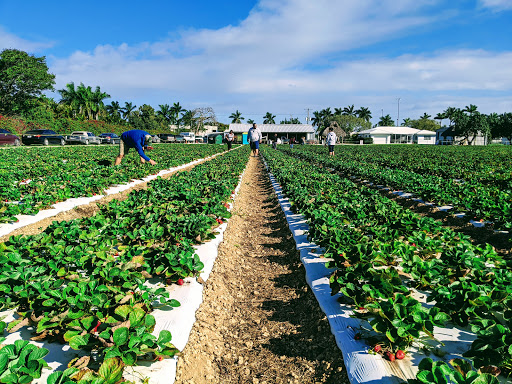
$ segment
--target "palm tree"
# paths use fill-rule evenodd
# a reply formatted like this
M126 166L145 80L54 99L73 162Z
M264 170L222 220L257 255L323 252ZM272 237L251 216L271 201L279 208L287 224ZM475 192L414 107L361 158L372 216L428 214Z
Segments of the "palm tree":
M171 108L168 104L159 105L159 107L160 108L156 113L156 115L164 121L168 123L170 122L172 111L171 113Z
M179 133L180 127L180 123L183 118L184 114L186 113L186 109L184 109L178 102L173 104L174 105L170 108L171 110L171 117L170 119L171 123L176 123L177 127ZM181 119L180 117L180 113L182 114Z
M438 113L434 118L435 120L439 120L440 121L440 125L442 128L442 120L446 118L447 117L445 113Z
M475 113L477 112L478 107L476 105L470 104L470 105L465 107L463 110L463 112L468 112L470 115L471 116Z
M335 108L334 111L334 115L337 116L341 116L343 113L343 108Z
M123 119L128 121L133 112L137 107L138 106L134 105L130 102L125 102L125 107L121 108L122 115Z
M383 116L379 119L378 126L392 126L394 125L394 121L390 115L388 114L385 116Z
M116 123L119 123L121 119L121 109L119 102L115 101L112 101L111 104L106 106L106 110L109 116L109 120Z
M430 115L425 112L421 117L420 115L420 119L425 120L429 119L431 116L432 115Z
M371 112L369 109L370 108L362 107L355 111L355 112L357 116L358 117L365 120L366 121L370 121L372 117Z
M231 119L232 119L231 123L236 124L240 124L242 120L246 119L243 117L242 116L241 111L240 113L237 109L236 112L232 113L229 117Z
M453 107L448 107L443 113L445 116L445 118L448 118L450 122L450 127L452 126L454 122L454 118L456 115L458 109Z
M72 114L75 118L79 111L80 105L79 96L75 87L74 82L70 82L72 83L68 83L64 89L58 90L58 92L61 96L60 104L68 106L71 110Z
M276 116L271 114L270 112L267 112L263 118L264 118L263 124L275 124L275 120L274 120Z
M409 127L411 126L412 122L413 121L409 118L405 118L404 120L403 118L403 122L402 126Z
M343 115L355 116L354 104L349 106L343 108Z
M253 124L256 122L252 119L248 119L247 122L249 124Z
M314 111L313 113L313 117L311 121L312 125L317 127L317 132L320 127L322 123L322 119L321 112L317 111Z
M91 106L92 112L91 116L94 120L98 120L99 117L105 110L104 100L111 97L110 95L104 92L103 93L98 85L95 89L95 91L91 93L90 98L91 96Z
M195 122L194 115L193 111L189 110L183 110L182 120L185 126L188 125L192 130Z

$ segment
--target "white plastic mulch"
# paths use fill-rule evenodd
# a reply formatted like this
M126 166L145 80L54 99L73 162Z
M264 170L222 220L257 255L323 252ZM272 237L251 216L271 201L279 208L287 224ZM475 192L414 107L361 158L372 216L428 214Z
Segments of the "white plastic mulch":
M86 205L110 195L119 193L129 189L139 184L144 183L173 172L177 171L204 161L212 159L217 156L225 153L226 152L221 152L206 158L195 160L189 163L161 171L154 175L150 175L142 179L135 180L129 183L113 186L107 189L103 195L99 195L88 197L71 198L61 202L52 205L52 208L40 211L34 215L16 215L19 221L14 223L6 223L0 224L0 237L7 235L17 229L32 224L36 223L44 219L55 216L61 212L65 212L82 205Z
M172 342L181 352L185 347L196 319L195 314L203 299L203 285L199 283L195 277L185 278L185 284L181 286L175 285L165 287L172 298L179 301L181 305L177 308L159 309L152 312L156 320L156 325L153 334L157 337L161 330L169 330L172 335ZM163 383L170 384L174 383L176 376L177 357L160 361L146 362L138 362L138 366L126 367L124 373L125 379L140 383L149 378L149 383L159 384ZM49 369L44 369L41 378L34 380L32 384L45 384L49 375L56 370L64 370L72 359L85 354L80 351L75 351L65 344L30 341L34 345L46 348L51 352L43 359L49 364ZM215 229L217 233L215 238L206 243L195 246L196 252L204 264L204 268L200 276L203 281L207 281L218 253L218 247L223 239L223 235L229 223L225 222ZM221 154L221 153L204 159L195 161L160 173L126 185L115 187L115 191L106 194L117 193L139 183L151 180L157 177L209 159ZM4 344L10 344L17 340L30 340L34 331L32 327L24 327L19 330L8 335ZM14 310L0 312L0 319L8 323L17 318ZM233 201L239 192L244 171L240 176L239 182L234 193L231 197ZM95 196L85 203L94 201L102 197ZM232 209L234 203L230 201L228 210Z
M320 257L324 250L307 239L307 232L309 227L304 216L300 214L293 214L289 200L282 192L282 188L271 173L269 173L272 184L293 236L300 254L300 258L306 269L306 279L318 301L321 309L327 316L338 347L342 352L349 380L354 384L364 383L373 384L398 384L415 377L418 370L418 364L426 356L415 347L410 348L405 359L392 362L387 361L380 355L367 353L373 347L368 345L362 340L355 340L354 336L361 328L372 329L366 321L351 317L354 313L350 306L338 303L341 293L331 296L331 289L329 285L329 277L334 270L324 267L328 259ZM436 339L444 344L440 349L447 354L442 359L448 362L452 358L461 357L462 353L468 350L476 336L467 329L454 326L450 328L433 328ZM426 295L415 291L412 296L427 306L425 302ZM432 346L440 346L438 342L432 341ZM432 354L429 357L435 360L440 360Z

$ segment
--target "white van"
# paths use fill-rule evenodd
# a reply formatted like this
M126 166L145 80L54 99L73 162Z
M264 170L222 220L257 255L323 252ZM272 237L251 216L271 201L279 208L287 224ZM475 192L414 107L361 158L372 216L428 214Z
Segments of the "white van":
M195 134L192 132L183 132L179 135L182 136L184 138L185 142L190 142L194 143L195 141Z

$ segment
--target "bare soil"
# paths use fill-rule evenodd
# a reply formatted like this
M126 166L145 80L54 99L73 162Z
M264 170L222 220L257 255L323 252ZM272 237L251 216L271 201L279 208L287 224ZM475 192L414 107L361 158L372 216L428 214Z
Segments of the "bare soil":
M260 159L251 157L242 180L240 192L236 199L232 217L229 221L214 269L205 285L203 303L196 314L197 318L189 341L178 362L177 384L234 383L349 383L343 365L341 352L337 347L327 320L305 280L305 273L285 218Z

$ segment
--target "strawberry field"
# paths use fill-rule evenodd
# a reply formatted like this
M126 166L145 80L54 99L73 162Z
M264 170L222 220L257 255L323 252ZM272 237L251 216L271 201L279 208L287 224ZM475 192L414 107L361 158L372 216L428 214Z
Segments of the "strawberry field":
M154 336L156 321L151 312L157 308L171 309L181 304L170 296L167 286L184 283L184 279L198 275L204 267L193 246L213 238L219 225L230 216L227 206L247 161L248 149L243 148L223 155L166 179L159 178L149 182L147 189L132 191L124 201L114 200L104 206L92 217L54 223L40 234L31 236L13 236L0 246L0 307L6 316L0 327L9 334L7 342L24 330L30 330L31 340L43 343L64 343L76 358L64 362L69 368L63 372L62 366L48 377L48 383L121 383L124 367L134 365L143 360L161 360L175 355L178 351L171 342L172 335L167 329ZM2 173L3 191L12 200L17 199L33 209L44 207L43 195L52 195L51 199L63 199L74 193L82 194L99 193L110 184L122 182L154 172L154 167L133 165L134 157L119 168L99 166L98 161L114 158L116 148L45 148L29 151L1 151L9 172ZM0 383L28 383L41 376L48 350L18 339L0 350ZM150 156L157 160L160 169L208 156L223 149L216 146L157 146ZM32 200L28 200L29 192L42 192ZM4 213L13 205L6 203ZM26 178L33 180L28 183L21 183Z
M147 153L157 161L157 165L140 165L139 156L132 150L120 165L115 167L110 165L118 154L118 146L88 147L16 148L0 151L0 161L3 166L0 172L0 222L14 222L18 219L14 215L22 214L31 215L56 203L72 197L90 196L103 193L105 189L113 185L126 183L145 176L221 152L225 149L219 146L197 145L191 146L171 145L155 145L153 150Z
M512 149L505 146L488 147L388 146L345 146L337 148L337 156L332 158L325 156L325 148L317 146L296 146L293 151L294 156L334 169L345 177L355 177L412 193L426 201L430 201L438 205L451 205L455 210L466 213L467 217L485 220L496 229L507 230L512 229Z
M503 208L510 204L509 164L508 149L492 148L486 154L481 149L435 148L438 152L416 148L372 147L368 148L350 147L336 148L336 158L329 158L322 147L295 147L292 151L283 146L278 152L264 147L262 152L274 177L290 200L292 211L303 214L309 224L308 238L321 247L329 269L329 284L331 292L350 316L360 319L355 326L335 331L347 335L345 348L354 348L344 361L367 361L362 357L355 357L366 351L383 363L380 379L386 378L387 382L432 383L497 383L496 373L506 377L512 373L512 265L507 255L499 254L490 244L477 244L472 238L444 226L430 217L421 216L389 199L378 190L354 181L353 175L407 190L416 185L416 193L429 193L429 197L490 219L502 228L509 228L510 214ZM435 165L438 161L447 167L450 160L459 170L452 174ZM480 191L484 192L490 204L484 205ZM355 373L361 367L346 367ZM406 362L396 366L395 358ZM416 365L415 371L406 367ZM496 184L491 178L496 174Z

